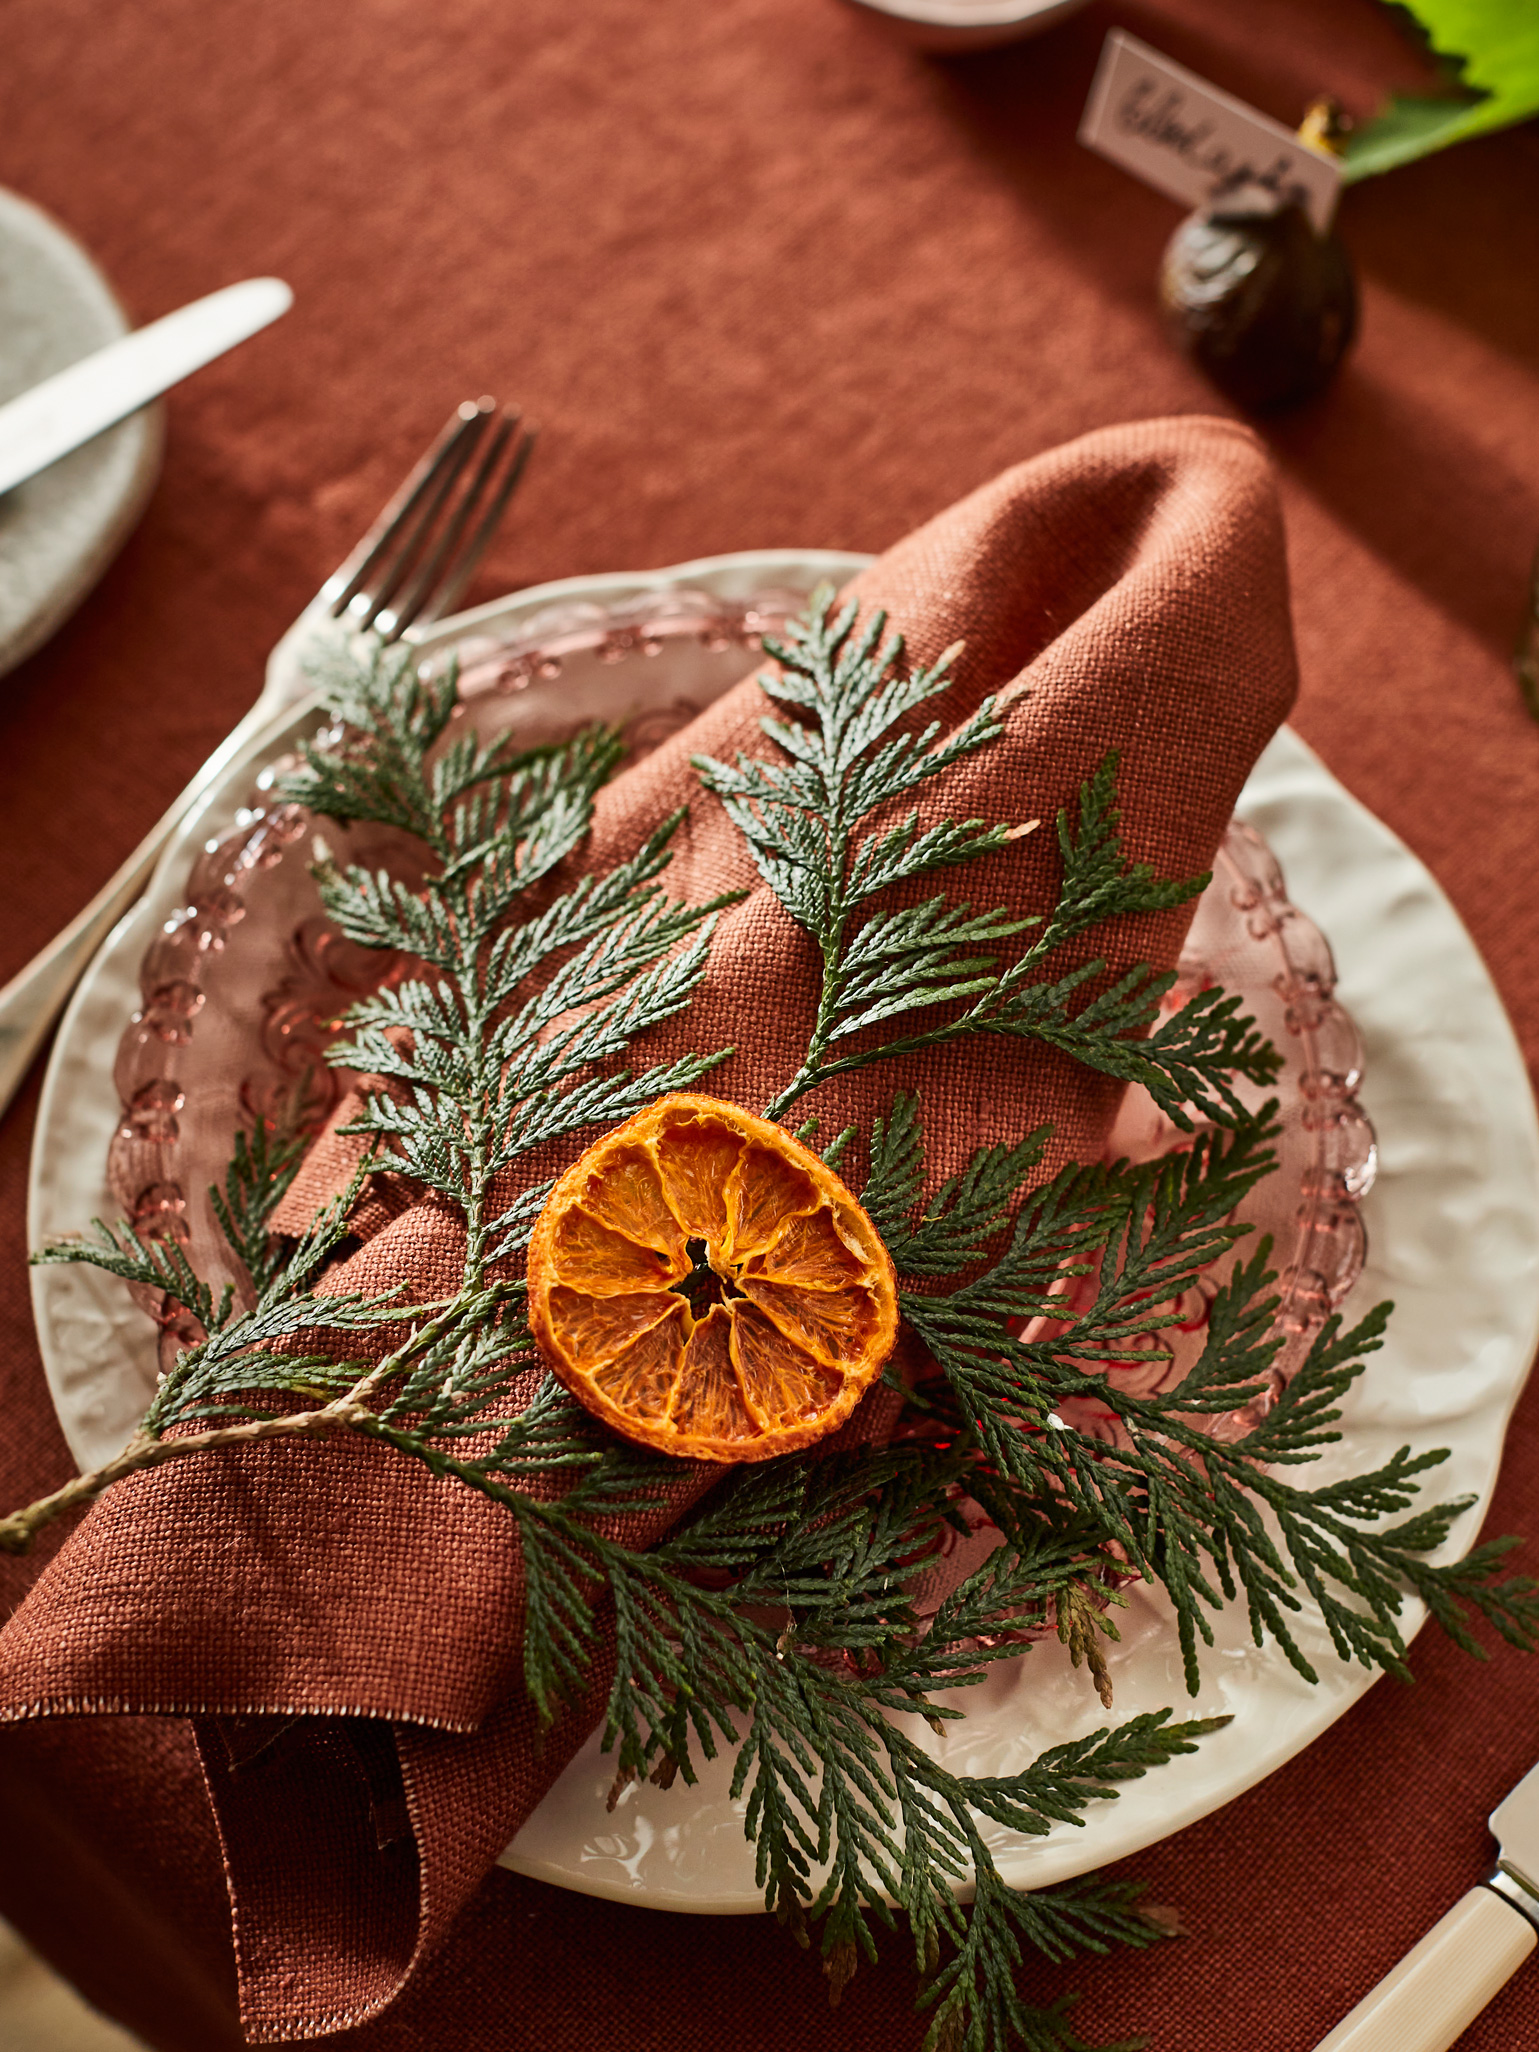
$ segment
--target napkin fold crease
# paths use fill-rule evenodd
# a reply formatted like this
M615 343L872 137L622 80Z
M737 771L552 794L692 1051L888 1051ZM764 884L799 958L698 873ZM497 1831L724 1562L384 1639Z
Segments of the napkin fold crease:
M0 1722L60 1716L148 1715L191 1718L226 1863L245 2032L251 2042L285 2042L342 2032L382 2010L439 1943L502 1850L600 1719L613 1666L612 1644L597 1659L584 1697L543 1730L521 1682L521 1568L513 1523L494 1505L386 1449L342 1437L201 1454L118 1484L89 1512L0 1635ZM1226 420L1183 418L1100 431L1004 473L895 546L851 587L865 609L884 605L919 662L964 639L952 686L921 713L953 728L988 691L997 694L1004 735L922 790L920 820L977 816L1045 826L973 867L953 894L1024 913L1050 907L1058 880L1053 818L1115 746L1127 851L1175 877L1206 870L1252 763L1288 709L1296 685L1280 518L1264 455L1251 433ZM608 787L572 874L608 868L686 799L691 809L664 884L680 900L747 891L722 920L696 1001L637 1046L640 1063L729 1044L738 1050L703 1087L757 1110L797 1066L816 989L814 950L760 881L737 835L688 769L691 754L769 753L758 727L764 696L748 679ZM866 1069L828 1084L807 1102L827 1135L884 1111L900 1086L919 1090L934 1177L952 1174L976 1146L1055 1121L1056 1160L1099 1155L1120 1089L1040 1045L990 1039ZM455 1285L456 1227L438 1206L396 1199L367 1212L365 1243L335 1275L335 1288ZM1173 965L1190 916L1187 908L1100 929L1087 945L1115 974L1138 961ZM284 1223L294 1225L345 1177L354 1144L329 1131L312 1150ZM644 1546L709 1485L710 1476L681 1463L674 1503L624 1535ZM526 1164L520 1181L553 1173L580 1152L585 1135Z

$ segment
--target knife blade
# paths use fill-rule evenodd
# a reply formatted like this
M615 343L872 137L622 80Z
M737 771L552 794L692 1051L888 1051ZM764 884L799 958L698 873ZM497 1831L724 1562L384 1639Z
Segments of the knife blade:
M1315 2052L1446 2052L1539 1943L1539 1769L1537 1765L1513 1789L1488 1819L1501 1856L1490 1878L1470 1890L1318 2046Z
M256 278L224 288L124 336L26 391L0 408L0 495L134 412L174 384L280 317L293 304L290 288L277 278Z

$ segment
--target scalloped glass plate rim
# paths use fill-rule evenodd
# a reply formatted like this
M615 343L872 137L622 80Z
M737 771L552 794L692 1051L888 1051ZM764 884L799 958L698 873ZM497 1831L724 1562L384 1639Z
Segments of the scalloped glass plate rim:
M1422 863L1334 778L1290 728L1265 750L1237 806L1278 855L1292 900L1320 924L1339 955L1340 993L1368 1044L1365 1106L1379 1131L1380 1176L1364 1203L1370 1255L1348 1315L1388 1295L1400 1305L1387 1342L1350 1400L1350 1463L1361 1466L1402 1444L1450 1446L1452 1459L1434 1476L1442 1494L1473 1493L1481 1500L1454 1528L1453 1551L1472 1543L1499 1464L1505 1428L1539 1338L1539 1128L1523 1058L1490 977L1451 905ZM1239 1608L1220 1613L1197 1699L1185 1698L1171 1619L1158 1593L1136 1588L1121 1621L1114 1719L1171 1704L1179 1716L1232 1714L1233 1721L1199 1748L1088 1811L1085 1824L1035 1839L991 1831L997 1862L1011 1884L1038 1888L1128 1855L1223 1805L1302 1749L1373 1683L1374 1675L1339 1664L1318 1626L1302 1634L1322 1677L1312 1688L1270 1647L1254 1648ZM673 1910L726 1915L761 1909L739 1803L729 1799L730 1759L707 1764L695 1789L629 1788L612 1816L602 1806L614 1772L589 1740L501 1858L513 1870L585 1893ZM222 823L299 714L284 715L237 760L182 825L142 902L111 935L76 994L49 1064L32 1157L29 1223L32 1241L77 1227L99 1205L105 1141L117 1109L110 1064L151 927L175 904L192 855L213 820ZM1056 1644L997 1669L941 1741L919 1726L915 1735L973 1773L1010 1773L1039 1751L1108 1721ZM868 559L841 552L774 550L711 558L660 572L563 579L440 623L422 645L514 629L551 607L691 587L741 599L768 585L848 577ZM33 1270L33 1297L50 1389L73 1451L114 1450L136 1418L142 1386L132 1374L102 1387L102 1304L90 1302L87 1270ZM1407 1605L1406 1629L1420 1628L1421 1606Z

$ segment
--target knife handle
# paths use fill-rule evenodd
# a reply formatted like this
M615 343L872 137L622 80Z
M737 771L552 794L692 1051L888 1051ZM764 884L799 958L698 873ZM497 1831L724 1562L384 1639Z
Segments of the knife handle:
M1539 1943L1539 1932L1525 1914L1492 1889L1482 1885L1472 1888L1318 2045L1315 2052L1446 2052Z

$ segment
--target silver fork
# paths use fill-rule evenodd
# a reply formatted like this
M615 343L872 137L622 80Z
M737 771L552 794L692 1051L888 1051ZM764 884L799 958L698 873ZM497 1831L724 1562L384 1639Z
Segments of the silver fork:
M40 1046L102 940L141 893L166 842L206 789L274 717L296 705L311 689L306 660L341 630L372 630L389 643L448 614L464 593L526 468L535 438L513 407L499 413L494 399L462 403L363 538L273 648L260 698L106 884L57 937L0 990L0 1115L13 1099Z

